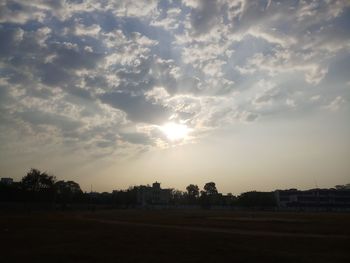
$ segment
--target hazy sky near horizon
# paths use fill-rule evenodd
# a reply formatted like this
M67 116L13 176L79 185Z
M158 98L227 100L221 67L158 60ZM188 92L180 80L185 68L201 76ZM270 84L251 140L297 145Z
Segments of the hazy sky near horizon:
M220 192L238 193L251 190L271 190L279 188L298 188L329 187L350 182L350 1L340 0L309 1L211 0L185 0L181 1L161 0L134 1L122 0L0 0L0 177L14 177L17 181L32 167L48 171L59 178L77 181L86 190L110 191L140 184L150 184L157 180L164 186L183 190L190 182L203 187L204 183L214 180Z

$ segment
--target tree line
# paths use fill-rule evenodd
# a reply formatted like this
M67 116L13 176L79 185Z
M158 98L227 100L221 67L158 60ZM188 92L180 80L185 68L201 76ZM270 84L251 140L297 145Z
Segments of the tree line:
M30 169L24 177L18 182L14 182L10 184L4 183L0 183L0 201L9 201L24 202L58 204L66 205L66 204L86 201L87 197L80 188L79 184L73 181L69 181L57 180L55 176L50 175L37 169Z
M142 186L134 186L124 190L118 190L111 193L105 192L100 193L94 192L88 193L82 191L78 183L70 181L57 180L55 176L48 174L37 169L30 169L24 177L20 181L9 184L0 183L0 201L5 202L14 202L37 203L50 204L54 206L58 206L64 209L73 204L107 205L111 207L128 208L137 207L138 203L137 195ZM243 193L237 196L230 194L224 195L219 193L214 182L209 182L204 185L202 191L196 184L190 184L186 187L186 191L171 189L169 205L180 206L200 206L204 208L209 208L212 206L227 206L250 207L272 207L276 206L274 192L257 192L255 191Z

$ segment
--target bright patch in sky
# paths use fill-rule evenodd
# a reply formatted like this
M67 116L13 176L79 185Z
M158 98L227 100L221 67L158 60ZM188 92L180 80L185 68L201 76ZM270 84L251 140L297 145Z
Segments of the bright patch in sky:
M160 129L166 136L170 141L179 141L185 139L188 135L190 131L190 130L187 126L183 124L179 124L171 122L172 123L167 123L160 127Z

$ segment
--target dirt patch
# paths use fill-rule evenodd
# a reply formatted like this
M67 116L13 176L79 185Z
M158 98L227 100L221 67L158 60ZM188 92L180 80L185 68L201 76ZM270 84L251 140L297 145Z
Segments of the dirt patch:
M2 253L1 261L6 263L17 262L48 262L52 263L67 262L157 262L205 262L209 261L218 262L310 262L327 263L350 262L349 246L350 240L345 231L339 229L349 229L349 215L343 214L323 215L299 214L295 215L275 214L275 218L279 220L284 218L310 220L316 222L305 227L299 223L277 223L270 220L263 222L250 221L244 222L236 221L214 220L210 218L248 218L252 215L245 213L232 213L213 211L130 211L104 211L92 213L72 213L32 214L11 216L7 215L0 216L0 245ZM269 219L274 218L273 214L254 214L256 218ZM291 231L295 228L296 232Z

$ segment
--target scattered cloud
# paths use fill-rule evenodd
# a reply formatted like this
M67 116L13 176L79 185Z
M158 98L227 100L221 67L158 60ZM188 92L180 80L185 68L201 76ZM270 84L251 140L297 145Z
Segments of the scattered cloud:
M345 100L340 96L338 96L327 105L324 107L327 109L334 112L339 110L341 106L345 103Z
M342 90L337 86L333 88L327 79L337 79L337 72L331 69L338 61L349 57L350 49L349 12L350 2L341 0L319 1L269 1L227 0L139 1L88 0L84 1L3 0L0 5L0 116L2 129L6 129L7 141L19 136L46 144L53 144L78 149L97 154L125 153L126 149L140 151L154 147L166 147L169 143L157 127L169 121L186 124L191 131L193 139L235 123L245 125L275 114L281 117L280 111L298 111L301 115L308 109L323 107L336 112L348 101ZM343 80L349 76L338 76ZM345 85L349 86L348 78Z

